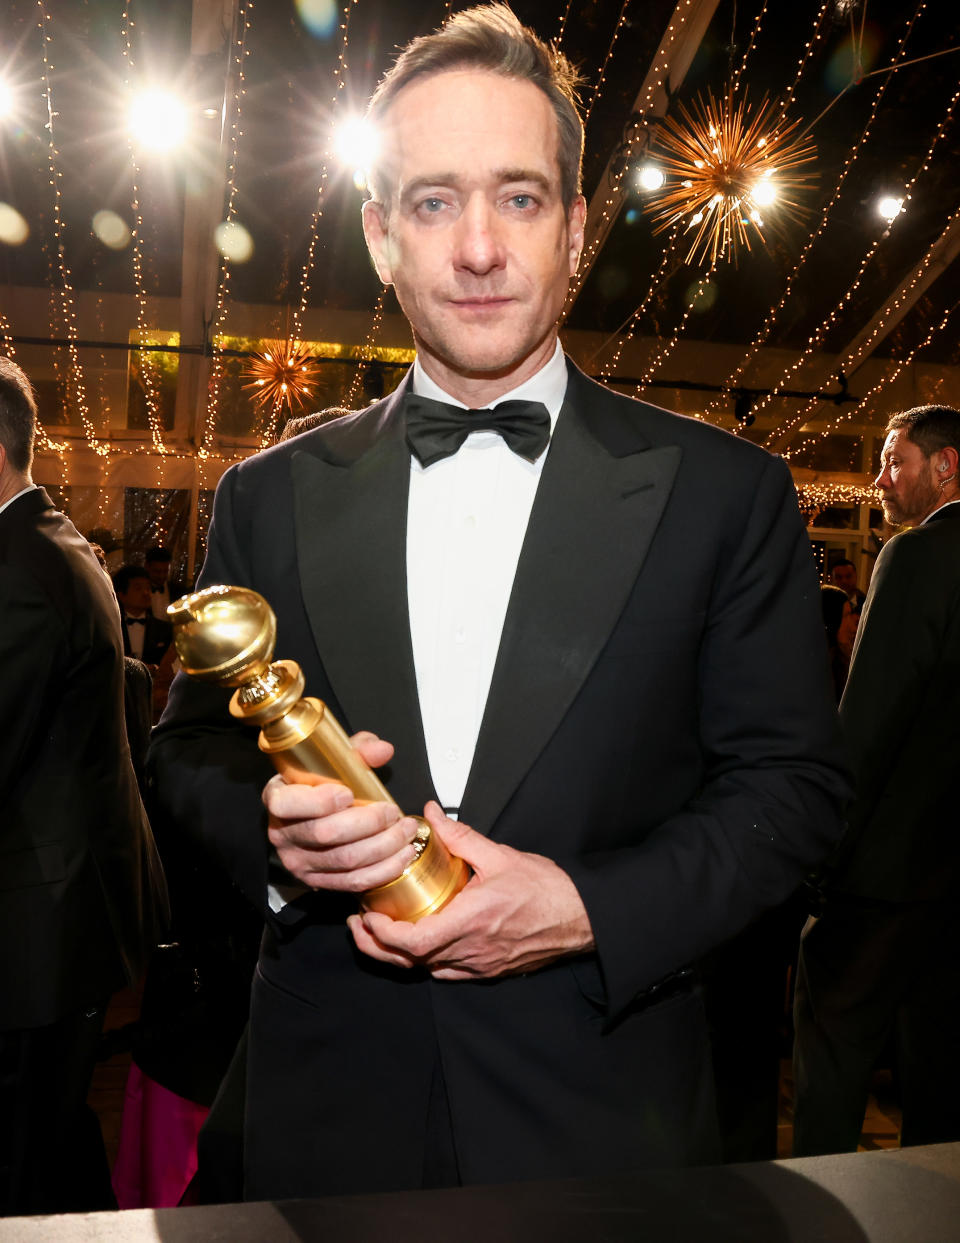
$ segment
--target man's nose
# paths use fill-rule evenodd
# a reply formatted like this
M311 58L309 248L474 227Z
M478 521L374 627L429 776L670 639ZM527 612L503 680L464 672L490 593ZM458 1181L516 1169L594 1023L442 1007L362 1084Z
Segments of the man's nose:
M888 467L884 466L874 480L874 487L881 488L887 485L884 482L885 478L888 474Z
M465 205L457 222L455 265L458 269L482 275L503 267L505 260L505 249L503 241L501 223L495 208L481 196L472 196Z

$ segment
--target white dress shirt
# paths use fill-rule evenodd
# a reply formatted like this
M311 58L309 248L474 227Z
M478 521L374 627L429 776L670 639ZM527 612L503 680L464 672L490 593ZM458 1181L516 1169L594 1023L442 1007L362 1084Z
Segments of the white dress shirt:
M523 540L547 451L532 464L511 451L497 432L482 431L469 435L458 453L424 468L412 455L407 522L407 583L409 618L418 692L431 775L441 804L456 816L472 762ZM567 388L566 360L558 341L553 357L535 376L493 402L519 399L542 402L549 414L552 435ZM288 876L272 851L268 901L274 912L305 892L305 887ZM411 380L414 393L466 408L431 381L416 359ZM403 808L406 813L419 814L422 808Z
M441 804L449 810L459 808L474 754L523 540L547 452L532 463L511 451L497 432L483 431L470 434L458 452L425 468L412 456L407 521L407 580L409 617L418 692L430 770ZM558 341L553 357L536 375L490 404L519 399L542 402L550 415L552 435L567 387L566 361ZM431 381L416 360L411 383L416 394L466 408Z

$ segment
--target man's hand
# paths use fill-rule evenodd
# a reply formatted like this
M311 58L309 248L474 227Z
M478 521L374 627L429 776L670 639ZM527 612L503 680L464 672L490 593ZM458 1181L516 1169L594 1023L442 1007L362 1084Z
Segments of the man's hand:
M524 973L543 967L557 959L592 949L595 943L585 907L570 877L550 859L494 843L465 825L446 818L434 802L425 809L426 818L452 852L465 860L475 872L467 886L441 911L412 924L370 911L352 916L347 921L359 949L375 959L398 966L424 965L437 980L464 980Z
M285 869L309 888L358 893L396 879L417 855L412 844L418 823L389 802L353 806L353 794L342 784L327 782L318 785L286 784L278 774L264 787L263 800L269 814L268 837ZM350 742L372 768L387 763L393 753L393 746L370 733L358 733Z

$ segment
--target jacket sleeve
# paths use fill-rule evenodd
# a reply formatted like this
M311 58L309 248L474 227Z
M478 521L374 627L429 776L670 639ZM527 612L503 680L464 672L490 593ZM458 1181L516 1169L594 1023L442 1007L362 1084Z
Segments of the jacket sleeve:
M158 824L158 835L170 831L191 836L222 868L253 904L267 913L268 843L261 791L275 769L257 747L257 730L234 721L227 710L231 691L193 680L180 672L173 681L166 709L152 737L148 759L149 807ZM197 589L216 584L251 585L251 571L243 552L246 545L236 502L239 472L233 467L224 475L216 494L205 562L197 583Z
M763 468L741 530L730 532L716 567L700 648L697 690L702 781L694 797L633 846L560 861L575 882L592 921L608 1016L613 1018L638 996L743 928L762 911L783 901L835 843L840 833L842 805L849 792L828 671L816 576L809 542L801 522L789 473L782 462L772 457Z

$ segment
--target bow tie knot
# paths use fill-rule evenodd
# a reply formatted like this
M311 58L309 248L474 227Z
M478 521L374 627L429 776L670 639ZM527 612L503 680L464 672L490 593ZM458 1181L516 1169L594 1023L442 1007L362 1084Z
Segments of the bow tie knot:
M492 431L499 434L511 450L531 462L535 461L549 444L551 418L543 403L518 400L502 402L492 408L471 410L409 393L404 400L407 442L411 451L425 468L456 453L470 434L479 431Z
M126 616L124 620L127 625L135 624L146 625L146 617L140 617Z

